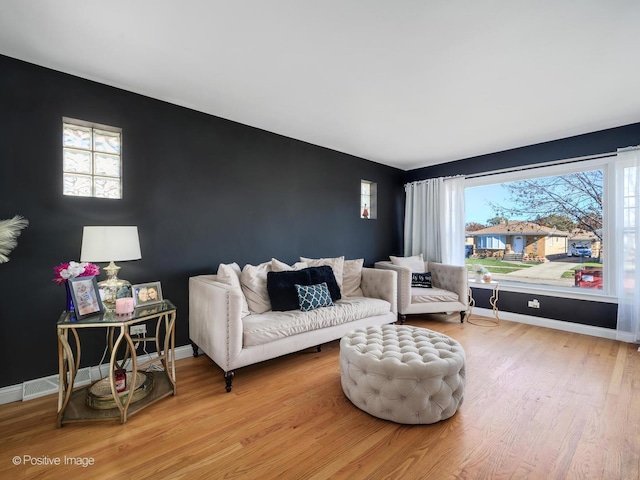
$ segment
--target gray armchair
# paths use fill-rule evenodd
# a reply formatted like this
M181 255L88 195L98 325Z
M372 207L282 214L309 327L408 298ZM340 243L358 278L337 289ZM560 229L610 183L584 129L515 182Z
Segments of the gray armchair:
M425 262L425 270L431 274L433 288L411 287L411 270L407 267L395 265L388 261L375 262L375 268L393 270L397 272L398 284L397 296L398 300L398 313L403 323L407 314L452 312L459 311L461 323L468 312L468 284L467 280L468 272L466 266L449 265L435 262Z

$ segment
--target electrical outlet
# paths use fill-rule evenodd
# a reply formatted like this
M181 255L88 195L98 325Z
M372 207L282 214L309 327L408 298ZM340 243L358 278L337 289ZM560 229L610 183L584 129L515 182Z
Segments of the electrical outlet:
M534 300L528 301L528 307L533 308L539 309L540 308L540 304L538 300L536 299L532 299Z
M143 325L132 325L130 328L130 335L138 335L138 334L142 335L146 334L146 325L142 324Z

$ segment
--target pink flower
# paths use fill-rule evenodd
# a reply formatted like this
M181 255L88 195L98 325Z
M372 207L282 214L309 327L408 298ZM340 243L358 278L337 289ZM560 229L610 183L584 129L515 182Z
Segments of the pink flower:
M53 281L59 284L65 283L70 278L99 275L99 268L97 265L85 262L80 263L73 261L67 263L63 263L53 268L54 272L54 277Z

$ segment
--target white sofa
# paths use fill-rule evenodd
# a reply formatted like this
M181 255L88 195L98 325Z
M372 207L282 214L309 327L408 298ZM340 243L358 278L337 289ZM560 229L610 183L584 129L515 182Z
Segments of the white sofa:
M410 267L394 264L390 261L375 262L375 268L389 270L397 272L398 286L398 311L401 323L405 321L407 314L458 312L462 323L469 310L468 285L467 279L468 272L466 267L433 262L424 262L424 272L430 272L433 288L426 288L412 287L412 271Z
M244 288L221 282L217 275L202 275L189 278L189 334L196 357L201 349L209 357L223 370L227 392L231 391L235 368L236 369L315 346L320 351L321 344L338 339L348 332L357 328L393 323L397 321L397 276L395 272L362 267L358 296L344 296L335 302L335 306L318 308L310 311L293 310L287 311L267 311L260 313L247 312Z

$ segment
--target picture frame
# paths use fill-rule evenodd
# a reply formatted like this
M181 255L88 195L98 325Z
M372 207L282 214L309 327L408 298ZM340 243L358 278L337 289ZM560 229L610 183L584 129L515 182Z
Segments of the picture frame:
M82 319L92 315L104 312L104 307L100 296L96 276L85 276L67 279L74 306L76 319Z
M134 302L134 308L161 303L163 300L161 285L161 281L157 281L140 284L132 285L132 294Z

